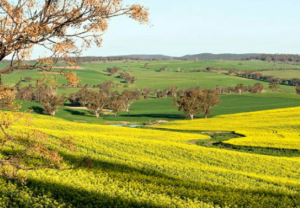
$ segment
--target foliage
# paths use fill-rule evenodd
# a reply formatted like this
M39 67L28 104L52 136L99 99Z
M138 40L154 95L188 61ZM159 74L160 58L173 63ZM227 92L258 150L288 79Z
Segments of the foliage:
M299 55L285 54L260 54L262 55L257 55L246 59L250 60L253 59L265 61L277 63L275 62L285 62L283 63L292 62L300 62L300 57Z
M108 105L109 99L109 97L105 94L97 92L92 91L88 91L86 95L87 103L87 108L93 113L94 113L97 118L98 118L101 113L102 115L102 112L105 106Z
M128 116L129 114L130 107L135 100L138 100L141 94L141 92L139 91L124 90L121 95L122 107L127 113Z
M182 92L182 93L178 99L174 99L174 105L177 106L179 111L184 111L193 120L194 116L203 112L205 117L206 119L211 110L211 107L218 105L220 102L219 98L219 94L215 89L211 90L207 90L207 89L202 90L199 88L191 88L187 90Z
M113 92L111 96L108 104L108 108L113 112L116 117L117 115L117 113L122 110L123 110L123 104L124 102L123 97L118 95L117 92Z
M185 91L179 98L180 99L174 99L174 105L177 106L179 111L185 111L183 112L190 116L191 120L192 119L195 117L193 116L199 114L202 112L201 105L202 104L201 99L202 94L200 90L201 89L195 89L191 88L191 89Z
M67 71L69 72L62 72L62 76L67 80L69 88L70 87L76 87L80 81L80 79L76 74L76 73L72 71Z
M141 23L148 23L148 9L138 4L123 6L122 0L103 1L99 0L80 0L76 1L70 0L48 0L44 1L30 0L21 0L17 1L9 0L2 0L0 4L0 33L2 34L0 38L0 61L12 54L12 58L10 66L0 72L1 74L11 72L17 69L31 69L38 68L45 70L52 67L58 60L62 59L67 61L67 63L72 64L68 58L73 54L79 53L84 49L91 47L92 43L100 47L102 40L102 36L106 31L108 27L108 20L114 17L121 16L127 16ZM33 64L27 63L23 65L24 60L29 60L34 45L38 45L53 53L49 58L40 58ZM78 40L82 41L81 47L75 44Z
M44 112L42 113L47 114L51 114L49 115L54 116L59 107L63 106L65 101L65 95L61 95L61 96L56 94L56 93L52 91L53 92L46 92L41 100L41 105L43 106Z
M269 82L269 87L273 92L277 91L280 87L279 83L275 82L271 82L270 84Z

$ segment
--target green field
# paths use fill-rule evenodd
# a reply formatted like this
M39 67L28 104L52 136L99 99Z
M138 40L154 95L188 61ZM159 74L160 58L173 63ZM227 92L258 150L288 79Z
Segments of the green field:
M273 76L278 78L287 79L300 78L300 71L296 70L281 70L277 71L268 71L260 72L264 75Z
M76 109L66 106L58 110L56 117L65 119L69 121L89 123L104 123L108 124L128 122L133 123L149 123L161 120L166 120L166 121L182 119L188 119L183 113L178 111L179 110L172 105L172 98L163 98L161 99L152 99L135 101L132 105L129 117L126 112L120 112L116 118L114 115L103 115L97 118L87 110L81 109ZM236 113L257 111L280 108L293 107L300 106L300 96L296 95L273 93L275 94L248 94L242 95L225 95L221 96L221 104L213 108L209 117L220 115ZM33 109L33 114L42 114L43 111L40 104L31 102L26 102L25 100L22 110ZM198 118L202 118L203 114L195 117Z
M241 83L245 85L253 85L260 82L265 88L264 94L256 95L249 93L241 95L221 95L221 104L213 109L210 117L224 114L244 112L296 106L300 104L299 100L300 96L295 94L295 87L289 86L281 85L279 90L275 93L268 89L269 84L265 82L228 75L223 73L209 72L190 72L190 70L200 69L204 69L209 66L223 68L234 68L242 70L256 70L266 68L274 68L274 71L262 72L278 74L288 72L277 70L283 67L296 67L293 65L278 63L277 64L260 61L232 61L224 60L214 61L210 60L204 61L188 61L171 60L167 61L150 61L110 62L104 63L100 62L84 63L80 66L85 70L74 70L81 80L80 85L90 84L89 86L96 85L108 80L113 81L114 85L113 90L122 91L126 89L141 89L145 87L162 90L170 86L177 86L179 89L200 86L202 88L213 88L217 85L222 87L235 86ZM141 100L135 101L131 108L131 113L128 117L125 112L120 112L117 117L107 114L103 115L98 119L87 110L81 109L73 109L67 106L59 109L56 116L71 121L93 123L116 123L120 122L143 123L149 123L159 120L172 120L183 119L186 117L173 106L171 98L159 99L155 99L153 93L148 100ZM30 84L34 86L37 79L43 77L42 71L38 70L17 70L12 73L2 75L3 83L11 86L18 82L21 78L28 77L33 77L32 83L22 81L22 86L26 86ZM137 77L137 83L128 85L123 80L117 76L122 70L126 70L133 76ZM36 103L24 102L23 110L33 107L33 113L42 114L43 111L40 105ZM69 88L63 89L61 88L56 92L68 95L79 90L79 88ZM113 76L109 76L105 69L109 67L118 67L122 69ZM48 73L49 75L57 78L59 86L67 83L60 74ZM298 71L291 70L290 76L296 75ZM161 67L167 67L166 71L158 72ZM145 63L148 63L148 67L144 68ZM179 73L178 69L185 69ZM97 88L90 88L96 91Z
M131 75L137 77L138 80L136 84L128 86L133 89L138 88L149 87L153 89L163 89L169 86L174 85L181 88L200 86L203 88L211 88L219 85L222 87L234 86L237 84L242 83L246 85L252 85L260 81L258 81L245 79L233 76L229 76L219 73L197 72L188 72L191 70L204 69L209 66L223 68L233 68L243 70L257 70L267 68L271 68L278 69L282 67L297 67L286 64L276 64L260 61L243 61L243 65L239 65L240 61L200 61L196 62L192 61L179 61L174 60L170 61L144 61L125 63L121 62L95 63L85 63L81 65L86 70L75 70L77 75L81 78L80 84L84 85L86 84L95 85L108 80L112 81L121 88L125 85L124 80L117 77L119 73L114 76L109 76L105 70L109 67L118 67L124 70L129 71ZM30 71L26 70L16 71L7 75L3 75L3 83L9 85L13 85L18 82L21 78L27 77L31 77L34 79L31 85L35 85L35 79L43 77L42 72L37 70ZM56 77L59 85L67 84L66 80L64 80L60 74L51 74ZM67 94L75 91L74 89L59 90ZM293 91L288 88L282 87L282 90L289 93ZM166 66L168 68L163 72L158 72L159 69ZM149 63L149 67L146 69L143 67L145 63ZM178 69L184 69L184 72L178 72ZM28 83L22 82L23 86L30 84ZM269 84L263 83L265 87Z
M300 207L299 160L300 151L299 134L299 115L300 96L295 93L295 87L282 85L276 93L268 89L268 83L214 72L189 72L189 70L202 69L208 66L246 70L254 70L274 67L273 63L258 61L243 61L243 65L239 65L240 61L151 61L147 69L143 68L145 61L128 63L118 62L81 64L86 70L75 70L82 84L96 85L108 80L113 80L114 90L139 89L146 87L162 90L173 85L180 89L199 86L203 88L212 88L218 85L222 87L234 86L238 84L252 85L258 82L264 85L265 89L261 94L248 93L220 95L221 104L213 108L207 119L203 119L203 115L196 115L197 120L191 121L171 103L173 98L155 98L153 93L147 100L140 99L134 102L130 109L130 115L123 111L116 116L106 111L98 119L86 109L70 107L67 102L60 108L54 117L43 114L43 109L39 103L23 101L22 111L30 109L33 116L32 125L22 120L12 126L12 133L25 132L35 129L47 135L51 139L45 141L52 150L57 150L64 159L62 166L68 169L59 171L50 169L31 171L21 171L20 174L27 179L25 186L12 180L0 179L0 207L138 207L165 208L169 207L196 208L245 207L261 208L270 207ZM23 77L32 77L34 80L31 84L35 87L35 80L44 75L38 70L24 70L1 76L4 84L13 85ZM108 76L105 68L114 66L122 68L138 78L137 84L126 86L125 81L115 76ZM125 128L110 126L117 124L147 124L146 128ZM67 138L72 138L76 149L71 151L68 147L58 145ZM4 150L0 155L0 159L10 154L14 147L5 146ZM77 92L79 88L60 89L56 92L67 94ZM88 157L91 165L72 168ZM277 68L272 73L281 75L280 67L287 67L291 65L276 64ZM57 77L59 85L68 83L58 74L51 74ZM168 70L161 72L157 71L166 65ZM22 86L30 85L28 82L22 82ZM297 71L292 71L291 76L297 75ZM186 69L178 73L177 68Z

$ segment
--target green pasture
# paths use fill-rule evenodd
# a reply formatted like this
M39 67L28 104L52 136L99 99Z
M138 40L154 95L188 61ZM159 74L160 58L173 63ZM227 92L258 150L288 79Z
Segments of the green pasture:
M208 67L213 67L225 69L249 70L272 69L277 70L283 68L299 68L300 70L300 65L295 65L282 63L278 63L268 62L257 60L242 61L238 60L197 60L199 61L189 60L185 61L179 60L174 60L152 61L148 61L142 60L144 61L116 62L110 62L102 63L104 62L85 63L81 65L85 68L93 69L97 70L99 66L105 68L110 67L113 65L119 67L134 69L143 69L145 62L149 64L148 68L155 70L159 69L166 66L168 71L178 71L178 69L183 69L184 71L201 69L205 69Z
M260 72L264 75L272 76L283 79L289 79L298 78L299 80L300 76L300 71L296 70L281 70L277 71L268 71Z
M171 60L169 61L139 61L131 62L85 63L81 65L85 70L75 70L76 74L80 77L81 81L80 84L83 85L87 84L92 85L96 85L108 80L113 81L116 90L121 91L125 89L140 89L146 87L162 90L170 86L177 86L179 89L199 86L203 88L212 88L218 85L222 87L234 86L241 83L245 85L252 85L258 82L262 83L268 89L268 83L234 76L229 76L221 73L209 72L189 72L192 70L199 69L203 69L209 66L224 68L230 68L254 70L273 67L277 69L284 67L289 67L290 65L280 63L276 64L261 61L194 61L185 61ZM16 83L23 79L22 86L26 86L30 84L34 86L37 79L45 76L41 70L17 70L10 74L5 74L1 77L4 84L12 86ZM124 80L118 77L119 73L124 70L126 71L139 80L134 84L126 84ZM59 73L47 73L47 77L56 77L59 86L68 83ZM113 76L109 76L106 70L109 67L118 67L122 69ZM294 87L282 86L280 91L284 93L295 93ZM64 93L67 95L78 90L68 88L66 89L59 89L58 93L60 94ZM25 77L30 77L34 79L31 83L23 81ZM166 71L160 72L159 69L166 66ZM147 68L143 68L145 63L149 63ZM243 62L243 66L238 64ZM282 71L274 71L274 73L280 72Z
M172 101L173 98L163 98L161 99L152 99L135 101L130 108L130 115L128 116L126 112L121 112L116 116L106 113L97 118L87 110L83 109L72 108L68 106L63 107L58 110L55 117L64 119L75 122L109 124L126 122L133 123L149 123L161 120L169 121L172 120L189 119L184 116L183 112L179 112L177 108L173 106ZM295 107L300 105L300 96L295 94L296 95L274 93L264 94L253 94L248 93L240 95L222 95L220 105L213 108L209 117L220 115L255 111L291 107ZM31 109L33 114L42 114L43 112L40 104L31 102L23 101L23 105L22 110ZM203 114L195 117L198 118L202 118Z
M221 96L221 104L214 108L210 116L270 109L299 106L300 102L300 96L296 95L294 87L281 85L277 92L273 92L268 89L268 83L251 79L248 79L226 74L213 72L190 72L190 70L203 68L210 66L225 68L232 68L253 70L273 67L273 63L258 61L228 61L224 60L216 61L186 61L171 60L167 61L161 61L109 62L105 63L95 62L82 64L83 70L75 70L76 74L80 77L82 85L89 84L90 86L100 84L107 80L113 81L114 85L114 90L122 91L126 89L140 89L146 87L162 90L170 86L177 86L179 89L200 86L202 88L213 88L217 85L222 87L235 86L240 83L246 85L253 85L258 82L264 85L265 89L262 94L254 94L248 93L241 95L225 95ZM116 116L109 114L104 114L98 119L87 110L83 109L76 109L66 106L59 109L56 116L70 121L90 123L119 123L123 122L140 123L148 123L160 120L168 120L185 119L183 113L178 111L172 104L172 98L159 99L155 99L152 93L149 100L141 100L134 102L131 108L130 116L127 116L125 112L121 112ZM2 75L2 81L8 85L13 85L18 82L21 78L32 77L33 81L31 83L22 81L22 86L26 86L30 84L34 86L37 79L44 76L41 70L17 70L12 73ZM138 79L137 83L128 85L124 83L124 80L118 77L119 73L124 70L128 71L132 76L136 76ZM33 107L33 113L42 114L43 111L39 103L24 102L23 110ZM71 93L77 92L80 88L69 88L63 89L59 88L57 92L68 96ZM118 67L122 69L115 76L109 76L105 69L109 67ZM56 77L60 86L67 83L59 73L48 73L48 77ZM263 73L284 73L289 71L277 70ZM161 67L167 67L166 71L158 72ZM281 67L286 64L275 64ZM148 63L148 67L144 68L145 63ZM185 69L179 73L178 69ZM298 71L293 70L295 75ZM96 87L90 89L98 90Z

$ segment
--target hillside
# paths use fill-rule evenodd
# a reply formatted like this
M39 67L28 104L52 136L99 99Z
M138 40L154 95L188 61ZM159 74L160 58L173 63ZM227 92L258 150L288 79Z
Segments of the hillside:
M86 124L78 124L59 119L42 116L36 116L33 121L34 125L29 127L21 121L14 127L15 131L25 131L30 128L36 129L49 135L52 148L57 148L56 141L66 137L73 137L78 151L73 152L65 148L60 149L60 153L64 158L63 168L71 167L87 155L91 158L92 164L89 168L82 167L75 169L59 171L55 170L43 170L22 172L27 178L27 188L19 186L0 180L0 206L5 207L36 207L37 202L39 206L54 207L183 207L257 207L297 207L300 203L300 179L299 174L300 162L299 157L284 157L273 155L268 156L260 152L229 150L212 146L206 147L194 145L194 141L208 141L209 136L197 133L202 130L234 131L247 136L239 139L230 139L223 144L232 144L236 147L249 146L249 142L253 140L252 146L273 149L275 155L278 148L299 153L299 137L297 133L300 119L299 108L295 108L220 116L212 119L174 122L161 127L166 130L136 129ZM175 132L171 129L178 131L194 131L189 133ZM279 132L274 132L274 127Z
M182 59L193 60L197 59L200 60L237 60L246 59L254 56L261 55L259 54L254 53L244 54L233 54L227 53L221 54L203 53L199 54L191 55L186 55L179 58Z

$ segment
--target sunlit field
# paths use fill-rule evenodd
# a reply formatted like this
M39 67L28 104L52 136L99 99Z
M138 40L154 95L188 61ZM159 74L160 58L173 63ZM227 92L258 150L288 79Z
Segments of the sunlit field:
M2 206L12 205L12 201L20 206L34 206L34 201L39 201L40 205L68 207L131 207L241 207L297 207L299 203L300 177L299 173L300 161L298 157L281 157L243 152L232 150L204 147L195 145L193 141L203 141L210 138L206 135L200 134L200 131L232 131L247 136L236 139L231 139L225 142L230 144L262 147L299 150L300 146L298 128L300 115L299 108L289 108L280 110L275 110L219 116L206 120L202 119L191 121L178 121L155 127L160 129L130 129L123 127L117 127L86 124L80 124L43 116L35 116L33 126L27 128L21 121L14 127L13 131L25 131L29 128L34 128L51 136L50 145L56 148L56 141L67 136L73 137L77 148L76 153L63 148L59 151L65 160L64 167L73 167L77 161L89 155L93 163L91 167L64 171L46 170L23 172L28 178L27 195L23 195L24 189L13 185L8 185L2 180L0 195Z

